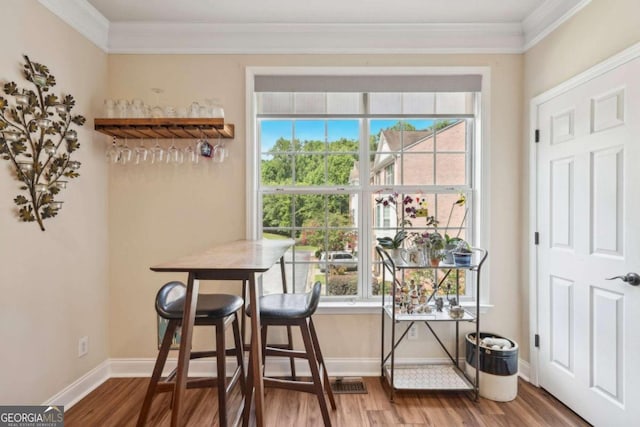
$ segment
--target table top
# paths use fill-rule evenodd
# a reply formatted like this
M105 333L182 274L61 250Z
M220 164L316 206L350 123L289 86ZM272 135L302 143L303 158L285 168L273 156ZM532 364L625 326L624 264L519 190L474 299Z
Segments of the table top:
M200 253L186 256L151 267L151 271L162 272L197 272L232 271L264 272L270 269L295 242L289 239L281 240L264 240L240 240L232 242L219 244Z

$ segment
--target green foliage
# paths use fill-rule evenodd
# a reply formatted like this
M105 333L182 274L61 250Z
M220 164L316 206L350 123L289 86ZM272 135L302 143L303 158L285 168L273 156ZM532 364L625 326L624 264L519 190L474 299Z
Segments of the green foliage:
M405 230L399 230L393 238L389 237L382 237L376 238L380 246L386 249L397 249L401 247L402 243L406 238L408 234Z

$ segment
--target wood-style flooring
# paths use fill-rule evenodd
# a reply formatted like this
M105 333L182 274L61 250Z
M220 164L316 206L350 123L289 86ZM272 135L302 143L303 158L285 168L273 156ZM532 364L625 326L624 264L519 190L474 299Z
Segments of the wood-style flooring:
M437 392L405 393L396 394L396 402L391 404L379 378L369 377L365 379L368 394L336 394L337 410L331 414L334 427L383 426L433 426L437 427L456 426L589 426L586 422L546 392L523 381L519 381L519 395L513 402L500 403L481 398L475 403L464 393ZM148 381L148 378L114 378L107 381L65 413L65 426L135 426ZM289 427L323 426L316 397L310 394L267 388L265 396L266 426ZM217 425L217 402L216 391L212 389L195 389L187 391L183 414L188 426L208 426ZM169 392L155 396L147 426L170 426ZM237 391L231 402L231 414L235 413L240 401Z

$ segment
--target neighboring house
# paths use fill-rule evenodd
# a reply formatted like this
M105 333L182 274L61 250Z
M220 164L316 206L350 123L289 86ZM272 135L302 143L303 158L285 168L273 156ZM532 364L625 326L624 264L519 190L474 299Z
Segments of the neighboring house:
M465 182L466 165L462 154L465 150L467 135L465 121L458 120L435 132L435 145L433 130L412 131L384 130L380 132L375 156L371 165L370 179L372 184L381 186L406 184L413 185L453 185ZM374 211L372 225L377 228L390 228L386 230L376 231L375 237L394 236L397 223L397 216L393 207L377 205ZM358 204L357 195L352 195L350 203L351 218L358 218ZM357 183L359 170L357 161L350 174L350 183ZM433 160L434 148L438 151L437 164ZM440 152L457 152L459 157L453 154L448 157ZM434 175L434 165L436 170Z

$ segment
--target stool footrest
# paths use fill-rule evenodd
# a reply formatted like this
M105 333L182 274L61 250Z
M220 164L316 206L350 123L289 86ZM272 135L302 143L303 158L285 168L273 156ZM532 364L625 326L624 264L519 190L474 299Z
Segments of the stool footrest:
M265 349L264 355L268 356L287 357L293 357L297 358L308 359L309 355L305 352L293 350L282 349L276 348L270 346Z
M265 387L273 387L303 392L312 393L316 392L313 382L292 381L272 378L264 378L264 383Z

